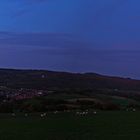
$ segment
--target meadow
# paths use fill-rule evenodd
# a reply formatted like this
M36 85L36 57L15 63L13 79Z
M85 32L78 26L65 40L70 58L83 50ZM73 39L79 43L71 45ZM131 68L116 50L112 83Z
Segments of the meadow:
M120 111L100 111L95 115L91 113L85 116L81 116L77 115L74 113L61 113L55 114L49 113L46 117L42 118L41 119L40 114L30 114L26 117L22 114L18 114L14 117L9 114L1 114L0 117L0 140L139 140L140 138L140 112L138 111L134 112Z

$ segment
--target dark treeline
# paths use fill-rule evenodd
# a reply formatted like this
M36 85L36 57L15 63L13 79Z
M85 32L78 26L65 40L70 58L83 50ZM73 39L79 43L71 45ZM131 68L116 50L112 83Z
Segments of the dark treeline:
M0 113L4 113L21 112L31 112L29 113L36 112L40 112L57 111L65 111L70 110L68 111L79 110L93 109L108 110L119 110L120 108L121 107L112 103L104 103L96 102L88 100L82 100L70 101L62 100L58 99L58 100L55 99L47 100L37 98L35 99L26 100L20 101L14 101L6 103L1 103L0 106Z

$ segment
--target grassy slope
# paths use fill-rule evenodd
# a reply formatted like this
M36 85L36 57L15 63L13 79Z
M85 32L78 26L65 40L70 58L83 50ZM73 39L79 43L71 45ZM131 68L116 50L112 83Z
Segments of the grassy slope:
M74 94L66 94L62 93L64 94L55 94L46 96L46 99L60 99L68 101L84 100L87 100L92 101L92 100L96 102L100 102L104 103L108 102L119 105L120 106L125 107L131 104L134 104L140 106L140 102L137 101L133 99L129 98L121 97L117 96L113 96L102 94L93 94L89 96L85 94L86 95Z
M95 116L91 115L86 117L78 117L73 114L63 114L51 115L51 113L47 119L41 119L38 117L33 117L23 118L19 117L12 119L9 117L0 116L0 139L5 140L18 140L16 139L25 140L78 140L139 140L140 138L140 127L139 129L140 121L140 112L100 112Z
M95 95L95 98L102 101L111 102L115 104L121 105L122 106L126 106L130 104L140 105L140 102L137 101L133 99L122 97L116 96L112 96L100 94L96 94L98 95Z

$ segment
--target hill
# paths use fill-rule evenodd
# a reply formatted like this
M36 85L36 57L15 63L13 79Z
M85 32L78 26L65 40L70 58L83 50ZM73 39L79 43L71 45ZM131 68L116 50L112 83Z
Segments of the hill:
M6 69L0 69L0 86L5 86L9 88L21 88L40 89L44 89L42 90L51 89L73 89L77 88L84 89L105 89L124 90L131 90L140 91L140 80L133 80L135 79L116 77L106 76L94 73L75 73L61 72L42 70L24 70Z
M26 70L4 69L0 69L0 112L27 111L31 112L50 111L59 110L92 109L113 110L124 109L128 108L131 109L134 107L140 109L140 80L136 80L128 78L106 76L94 73L75 73L61 72L42 70Z

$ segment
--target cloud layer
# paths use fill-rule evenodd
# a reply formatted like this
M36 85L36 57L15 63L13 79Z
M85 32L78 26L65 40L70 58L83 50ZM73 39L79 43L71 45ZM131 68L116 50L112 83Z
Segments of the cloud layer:
M137 65L140 58L140 50L133 50L111 49L99 49L98 44L90 44L83 41L78 38L71 36L73 35L62 33L26 33L22 33L0 32L0 67L16 68L41 69L45 69L65 71L78 72L94 72L111 75L125 76L127 77L140 78L140 73Z
M46 68L57 70L78 71L93 71L103 73L116 75L118 74L123 75L140 76L138 69L140 50L139 44L140 44L139 38L140 34L140 19L131 19L129 18L135 16L139 17L140 10L139 7L140 2L137 0L132 2L132 0L58 0L7 0L2 0L0 3L0 32L0 43L0 67ZM130 73L134 70L134 74Z

